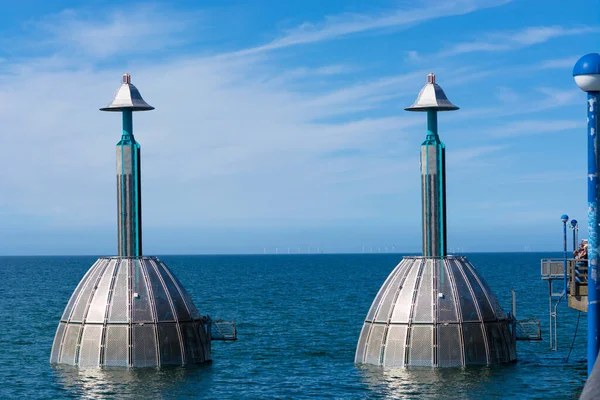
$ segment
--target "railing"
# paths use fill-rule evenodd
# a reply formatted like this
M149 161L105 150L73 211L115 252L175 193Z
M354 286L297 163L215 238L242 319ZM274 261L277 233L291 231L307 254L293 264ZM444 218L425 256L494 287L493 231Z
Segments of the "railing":
M236 325L235 321L214 320L211 324L211 332L212 340L237 340L237 332Z
M537 341L542 340L541 333L540 323L539 319L526 319L522 320L516 320L516 340L520 340Z

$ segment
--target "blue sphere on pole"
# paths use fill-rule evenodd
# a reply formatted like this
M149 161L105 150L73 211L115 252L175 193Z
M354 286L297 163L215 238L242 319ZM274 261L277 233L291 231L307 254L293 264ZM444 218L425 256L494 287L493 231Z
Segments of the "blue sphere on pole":
M573 219L572 221L571 219L571 224L572 228L575 228L577 226L578 222L577 220Z
M569 218L568 215L564 214L561 217L561 221L564 223L568 222Z
M598 250L600 229L598 225L600 218L598 206L599 196L598 166L600 162L597 150L600 145L598 137L598 103L600 96L600 53L591 53L585 55L578 60L573 69L573 74L575 81L579 88L587 93L586 110L587 108L588 168L587 174L588 192L588 312L588 347L587 352L588 376L592 370L600 349L600 287L598 272L600 261Z

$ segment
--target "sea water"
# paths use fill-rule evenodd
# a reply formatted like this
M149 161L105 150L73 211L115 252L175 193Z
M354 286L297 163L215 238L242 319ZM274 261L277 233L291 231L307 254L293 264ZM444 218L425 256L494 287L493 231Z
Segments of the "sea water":
M383 281L402 258L401 254L311 255L161 256L190 292L200 312L218 318L237 321L238 340L234 342L213 342L213 362L207 365L153 369L81 369L49 365L50 350L57 325L66 304L78 282L97 257L0 257L0 399L71 398L146 398L150 399L207 398L223 399L290 398L346 399L385 398L445 399L534 398L577 398L586 379L586 313L581 314L578 332L569 360L565 361L571 345L579 313L562 303L559 309L559 351L549 351L548 284L540 279L540 258L561 257L560 253L479 253L467 255L495 292L506 311L510 310L511 288L517 291L517 318L540 318L542 325L543 342L517 342L518 362L510 365L444 369L419 368L390 370L353 364L356 344L364 318Z

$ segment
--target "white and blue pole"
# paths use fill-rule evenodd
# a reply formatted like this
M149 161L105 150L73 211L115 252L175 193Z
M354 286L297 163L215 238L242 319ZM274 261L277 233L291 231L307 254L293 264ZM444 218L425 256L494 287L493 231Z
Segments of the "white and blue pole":
M598 304L600 300L600 285L598 281L598 267L600 263L598 250L599 228L598 223L600 219L598 213L598 159L600 143L598 139L598 102L600 95L600 53L590 53L580 58L574 66L573 75L577 85L587 93L587 122L588 150L588 174L587 178L588 186L588 346L587 350L588 368L588 376L592 372L600 347L600 308Z

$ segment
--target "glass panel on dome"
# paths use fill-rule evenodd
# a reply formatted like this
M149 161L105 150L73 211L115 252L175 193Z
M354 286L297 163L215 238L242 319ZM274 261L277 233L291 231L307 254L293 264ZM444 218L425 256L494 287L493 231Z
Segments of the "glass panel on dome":
M197 319L201 318L201 315L194 303L191 296L182 284L177 277L168 267L165 263L157 261L157 264L160 264L159 270L163 269L167 271L173 279L180 290L186 303L188 309L192 318Z
M95 367L99 366L100 360L100 352L101 348L100 344L103 327L100 325L85 325L82 338L79 355L79 359L78 363L79 367Z
M491 363L502 363L508 361L509 357L508 349L504 340L500 327L498 323L490 323L485 325L487 329L487 333L489 349L490 351Z
M180 325L182 337L183 337L186 359L186 364L198 363L205 361L202 349L198 340L194 327L192 323L186 323Z
M415 308L412 318L412 322L433 322L433 305L432 301L433 291L433 276L432 269L434 265L434 259L427 259L423 268L421 275L419 288L417 292L417 296Z
M132 276L133 296L132 300L133 320L135 322L149 322L153 321L149 296L146 284L144 269L139 260L132 260Z
M185 303L171 277L163 267L164 263L155 263L160 274L164 281L169 294L173 303L179 321L186 321L191 319L188 311L185 305Z
M109 289L111 283L116 262L116 260L111 260L107 268L103 274L94 293L86 318L86 322L95 322L102 323L104 322L107 305Z
M479 275L478 277L481 283L481 285L485 291L490 301L498 319L506 319L506 315L501 306L495 294L491 289L483 277ZM469 263L469 265L472 269L476 271L475 267Z
M65 329L66 324L62 323L59 323L55 337L53 343L50 360L50 363L57 363L59 358L60 347L63 337Z
M458 320L454 292L452 289L452 285L448 271L447 260L441 260L437 263L438 273L438 292L437 296L438 304L438 322L442 323L445 322L458 322Z
M407 323L412 306L415 283L417 275L421 268L422 259L416 259L407 272L407 276L403 284L395 304L391 320L392 323Z
M485 344L481 326L482 325L479 323L462 324L465 356L465 364L487 364L487 358Z
M365 322L361 330L358 343L357 348L355 355L355 362L358 363L362 363L364 360L364 353L366 341L369 329L370 329L371 325L370 323L366 322Z
M371 329L370 335L368 341L366 352L365 363L370 364L380 365L380 360L382 344L382 340L385 327L385 325L373 325Z
M393 306L395 300L396 300L398 289L402 283L407 270L410 269L410 265L409 267L398 271L392 279L390 283L386 292L382 297L381 304L375 318L376 321L383 322L387 322L390 317L390 311Z
M111 325L107 326L104 360L104 366L128 366L128 355L129 351L128 340L128 326Z
M159 324L158 327L159 339L160 359L161 365L172 364L182 364L182 357L179 337L176 325L174 324Z
M462 315L462 321L479 321L479 316L476 309L473 298L459 267L457 265L459 261L455 260L449 260L449 265L451 269L456 287L458 297Z
M71 316L70 321L78 322L82 322L83 317L86 310L89 302L91 299L92 292L97 284L99 276L104 270L108 262L106 259L102 259L102 263L96 268L90 276L81 292L79 298L74 306L74 310Z
M388 333L385 347L383 363L384 367L404 367L405 363L406 333L408 327L404 325L390 325L388 329Z
M506 345L507 343L509 354L509 361L513 361L516 360L516 344L513 340L512 337L512 333L508 323L501 323L501 328L504 338Z
M59 358L60 359L59 363L71 365L75 365L75 359L80 330L81 325L77 324L69 324L66 329L65 336L63 343L61 354Z
M433 366L433 326L423 326L413 325L411 329L409 352L409 360L408 365L413 366Z
M462 352L459 325L438 325L438 342L437 346L438 350L438 367L449 367L462 366Z
M72 295L63 313L61 320L63 321L67 321L80 292L84 286L86 286L87 281L90 277L91 273L100 266L101 258L94 263L93 267L90 267L84 276L80 281L78 285Z
M170 303L162 283L156 271L152 262L145 262L150 280L156 308L157 317L158 321L175 321L174 315Z
M474 293L479 306L480 311L483 319L485 321L495 320L495 315L491 305L482 288L479 282L474 275L473 271L469 267L466 263L461 265L463 270Z
M372 321L379 306L381 299L385 293L393 278L402 270L407 268L405 267L413 261L405 259L400 262L388 276L378 292L375 298L367 315L366 321Z
M148 325L133 325L133 366L136 367L157 366L156 342L154 324Z
M129 322L128 314L129 304L128 298L129 296L128 281L130 260L121 259L117 261L117 273L112 295L110 308L109 311L109 322Z

